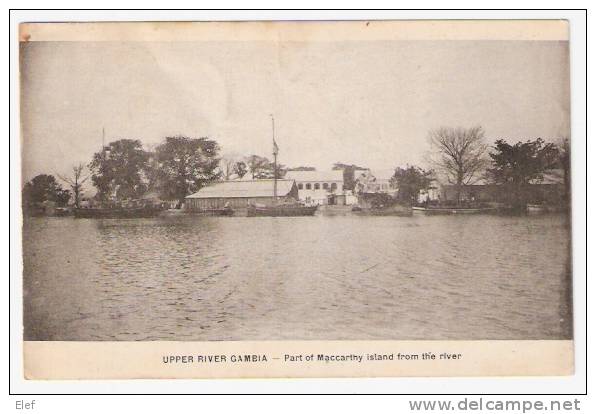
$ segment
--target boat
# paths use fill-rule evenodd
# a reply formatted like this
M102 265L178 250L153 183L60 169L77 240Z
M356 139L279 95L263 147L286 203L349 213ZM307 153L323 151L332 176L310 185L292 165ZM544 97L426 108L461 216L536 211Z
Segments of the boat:
M499 209L495 207L480 207L476 208L454 207L418 207L414 206L411 210L415 213L421 213L429 215L436 214L475 214L495 212Z
M258 206L252 205L247 208L247 217L277 217L300 216L313 216L317 210L317 206L306 206L299 203L294 204L280 204L269 206Z
M211 209L204 209L187 211L183 209L170 209L164 210L162 215L166 217L176 217L186 215L209 216L230 216L234 215L234 210L230 208L213 208Z
M74 218L115 219L147 218L156 217L163 212L163 208L159 207L148 206L146 207L131 207L97 208L74 208Z
M207 216L233 216L234 214L234 210L230 207L224 207L222 208L215 208L207 209L193 210L190 214L200 215Z
M27 208L24 212L28 217L63 217L72 216L73 212L71 208L65 207L58 207L36 206L32 206Z
M544 204L526 204L526 210L528 214L533 214L552 213L565 212L565 206L550 205Z
M378 207L368 208L357 206L352 207L352 212L357 215L368 216L402 216L404 217L412 215L412 208L398 205L394 205L396 206Z
M249 205L247 209L247 217L283 217L306 216L314 216L318 206L311 206L303 204L297 201L283 200L281 203L278 198L277 189L277 157L279 149L275 140L275 125L273 115L271 115L272 125L274 167L273 202L271 205L259 205L257 204Z
M188 212L183 209L167 208L169 209L165 209L162 213L163 216L180 216L186 214L188 214Z
M547 206L538 204L527 204L526 208L528 213L541 213L548 212L548 210Z

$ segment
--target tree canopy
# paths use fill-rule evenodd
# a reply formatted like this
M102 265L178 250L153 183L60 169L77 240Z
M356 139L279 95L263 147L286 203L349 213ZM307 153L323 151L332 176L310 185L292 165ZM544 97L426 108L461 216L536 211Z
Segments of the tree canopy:
M250 173L253 179L259 178L259 175L263 174L270 164L270 161L265 157L253 154L246 158L246 164L248 168L248 173Z
M476 126L471 128L453 128L443 127L430 131L429 136L431 147L431 162L438 173L444 177L449 183L457 186L457 202L460 203L461 193L461 186L475 183L480 179L487 165L486 151L488 147L484 142L484 131L482 127Z
M238 161L234 164L233 169L233 173L237 175L240 178L242 178L247 174L248 170L247 164L243 161Z
M556 167L560 161L558 148L552 143L545 143L543 139L539 138L535 140L510 144L501 139L496 141L490 153L492 161L492 167L488 169L488 176L497 184L509 186L508 196L512 205L520 208L525 207L527 194L524 187L532 181L541 181L545 171Z
M184 201L186 196L197 191L207 183L220 178L221 173L217 171L219 162L218 155L219 147L217 142L206 137L198 138L192 138L184 136L166 137L165 142L157 146L155 154L158 169L157 184L160 194L163 199Z
M565 198L569 203L570 199L571 184L570 163L570 143L568 138L563 138L560 142L558 146L559 156L558 162L559 166L563 171L565 190Z
M391 180L394 186L398 188L398 198L400 202L409 203L416 203L419 195L421 191L430 188L432 181L432 171L426 171L419 167L414 166L410 166L406 168L397 167Z
M63 189L53 175L40 174L35 177L24 185L22 193L22 197L23 205L25 208L48 201L56 203L56 205L61 206L67 205L70 198L70 191Z
M521 185L529 183L532 180L540 181L543 177L545 171L556 167L559 160L559 151L554 143L546 143L540 138L532 141L518 142L514 144L510 144L501 139L496 141L489 155L492 160L492 167L488 169L489 175L495 183Z
M246 165L250 174L253 179L270 179L274 178L274 169L276 178L283 178L287 170L283 164L277 163L277 168L275 168L274 162L271 161L266 157L252 154L246 158Z
M92 173L91 178L94 185L98 190L97 197L101 200L138 198L144 194L148 186L147 173L150 154L144 150L139 140L121 139L110 143L99 152L95 153L89 167Z

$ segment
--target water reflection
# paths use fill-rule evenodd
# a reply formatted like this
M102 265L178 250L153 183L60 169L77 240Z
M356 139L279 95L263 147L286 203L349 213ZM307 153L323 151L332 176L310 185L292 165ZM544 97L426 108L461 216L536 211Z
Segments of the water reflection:
M24 294L25 338L31 340L245 340L300 339L551 339L571 337L571 319L568 222L565 216L548 215L532 217L472 216L357 217L351 216L276 218L175 217L131 220L76 220L69 218L33 218L24 224Z

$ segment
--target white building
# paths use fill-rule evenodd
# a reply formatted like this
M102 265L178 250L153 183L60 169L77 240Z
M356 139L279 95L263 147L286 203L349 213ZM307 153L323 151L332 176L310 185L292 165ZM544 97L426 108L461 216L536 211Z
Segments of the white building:
M339 170L331 171L288 171L284 178L294 180L297 186L299 199L309 204L314 204L323 205L328 204L330 200L334 204L338 199L337 204L346 204L346 199L343 187L344 183L343 176L343 171Z
M361 170L356 172L355 177L357 193L386 193L393 194L397 192L397 188L392 184L391 180L395 172L394 168L385 170Z

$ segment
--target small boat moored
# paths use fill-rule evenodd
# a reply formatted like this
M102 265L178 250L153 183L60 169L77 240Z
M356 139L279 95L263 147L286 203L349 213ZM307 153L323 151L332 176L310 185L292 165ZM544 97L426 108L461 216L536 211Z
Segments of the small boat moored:
M247 212L247 217L277 217L284 216L282 217L299 216L313 216L317 210L317 206L307 206L297 203L295 204L281 204L270 206L263 206L253 205L248 207Z
M564 212L565 208L564 206L541 204L526 204L526 212L529 214L534 214L553 213Z
M190 213L191 214L206 216L233 216L234 214L234 210L230 207L224 207L222 208L217 208L203 209L195 210Z
M390 206L379 207L369 208L364 208L360 206L354 206L352 209L352 213L356 215L363 216L398 216L407 217L412 215L412 209L408 206L396 205Z
M475 214L495 212L499 209L493 207L463 208L461 207L418 207L414 206L411 210L415 213L421 213L429 215L436 214Z

